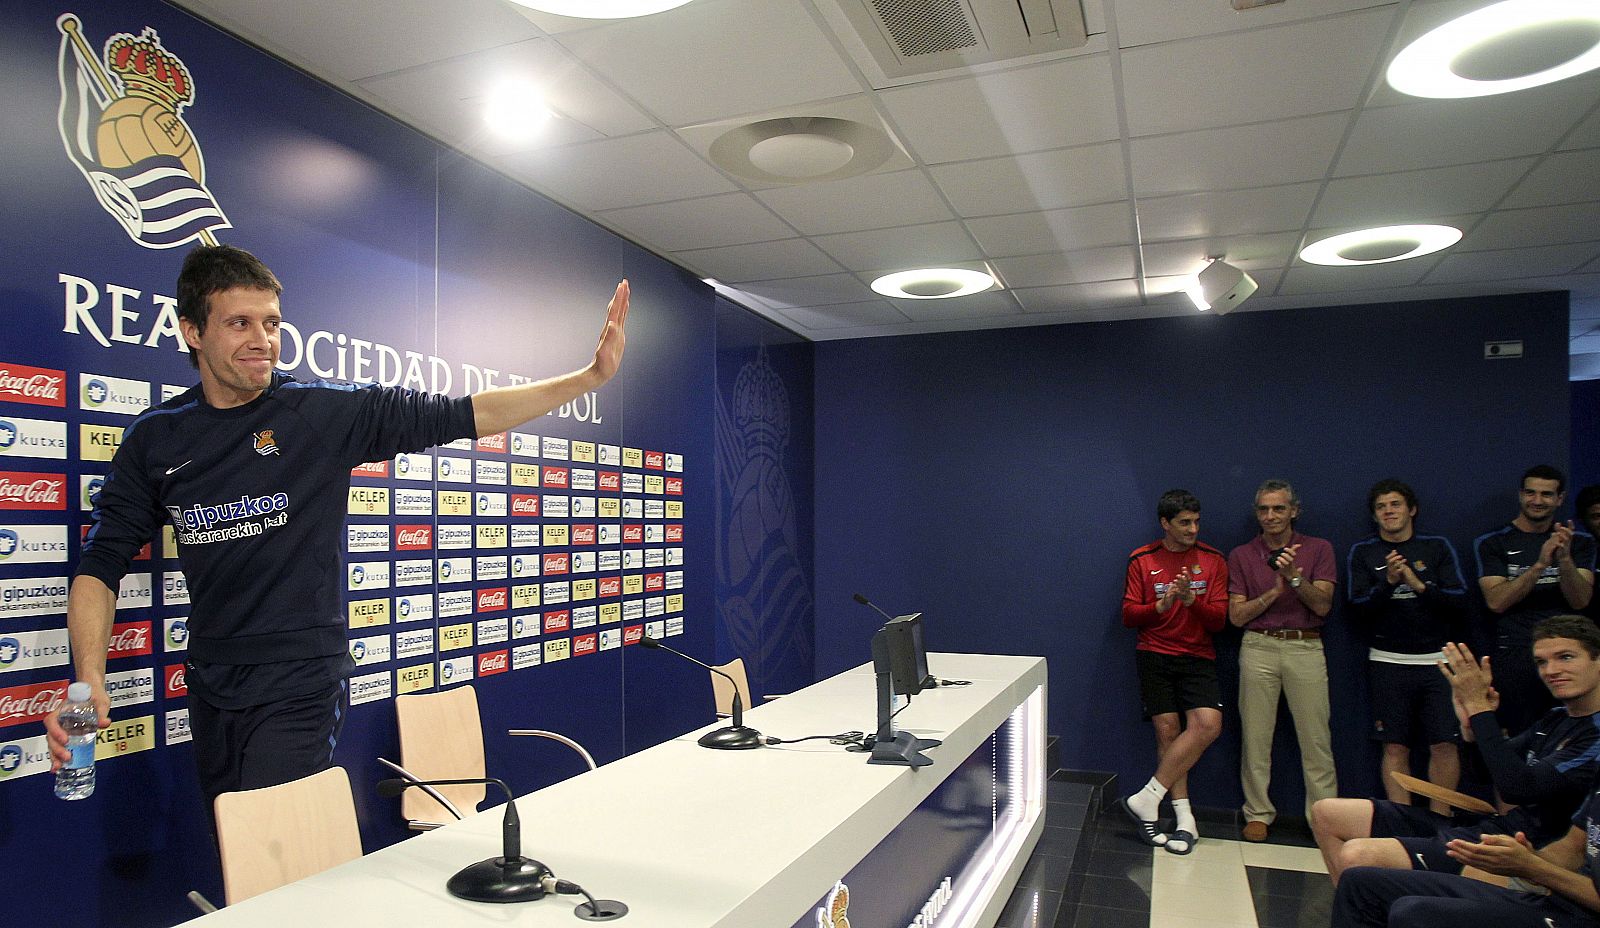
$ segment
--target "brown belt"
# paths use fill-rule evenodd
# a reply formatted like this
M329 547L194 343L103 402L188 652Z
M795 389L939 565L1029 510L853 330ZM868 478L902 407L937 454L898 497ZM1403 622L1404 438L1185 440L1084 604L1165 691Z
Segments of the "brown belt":
M1300 629L1286 628L1259 629L1250 628L1246 630L1281 640L1314 640L1322 638L1320 630L1315 628Z

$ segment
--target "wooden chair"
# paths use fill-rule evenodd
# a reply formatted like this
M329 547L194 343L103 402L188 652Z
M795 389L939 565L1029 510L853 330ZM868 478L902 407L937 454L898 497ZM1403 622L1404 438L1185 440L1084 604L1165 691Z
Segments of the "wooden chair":
M474 688L469 684L438 692L403 695L395 698L402 766L421 780L485 777L485 757L479 708ZM421 789L408 789L402 796L402 814L413 830L427 830L443 824L443 807ZM436 786L437 791L462 810L475 811L485 798L487 788L482 784Z
M362 847L348 776L342 767L333 767L320 773L278 786L220 794L214 806L226 901L229 905L361 857Z
M395 699L401 751L401 766L379 759L407 779L433 780L487 777L482 725L475 689L469 684L438 692L403 695ZM443 824L441 811L459 819L463 811L475 811L486 795L486 786L476 785L431 787L452 805L442 805L420 788L407 790L402 796L402 814L412 830L429 830ZM562 743L576 752L591 771L597 766L591 754L579 743L561 734L541 729L510 729L509 735L540 737Z
M733 699L735 688L727 679L716 673L710 673L713 692L716 717L723 718L731 716ZM715 668L733 677L744 710L754 708L744 661L741 657Z

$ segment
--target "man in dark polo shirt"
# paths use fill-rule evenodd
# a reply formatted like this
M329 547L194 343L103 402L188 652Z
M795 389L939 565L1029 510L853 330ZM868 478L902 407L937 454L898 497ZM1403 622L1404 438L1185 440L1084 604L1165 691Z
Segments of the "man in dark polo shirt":
M1518 516L1507 525L1479 537L1474 543L1480 588L1488 608L1495 616L1493 657L1496 685L1502 697L1498 717L1508 731L1521 731L1536 722L1554 703L1531 660L1530 634L1535 624L1554 615L1586 611L1593 595L1596 550L1594 537L1576 530L1572 522L1561 523L1555 518L1565 498L1565 475L1550 465L1538 465L1525 472L1521 481Z
M1304 770L1307 818L1315 801L1337 795L1337 784L1331 745L1327 675L1321 640L1321 625L1331 608L1338 575L1330 542L1298 533L1294 527L1301 505L1289 482L1269 479L1257 489L1254 509L1262 534L1228 554L1230 622L1245 629L1240 656L1240 710L1242 729L1241 781L1245 797L1243 838L1257 842L1264 841L1277 812L1269 797L1272 746L1280 697L1286 699L1294 722Z

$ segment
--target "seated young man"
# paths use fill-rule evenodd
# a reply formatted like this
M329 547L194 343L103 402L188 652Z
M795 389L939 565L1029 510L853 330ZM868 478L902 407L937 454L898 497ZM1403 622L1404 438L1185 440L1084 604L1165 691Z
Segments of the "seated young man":
M1313 829L1334 884L1346 868L1362 866L1460 873L1463 864L1447 853L1447 844L1456 839L1475 841L1485 834L1515 835L1522 832L1537 847L1561 837L1600 769L1600 630L1587 618L1563 614L1541 622L1533 631L1533 655L1540 677L1560 704L1525 732L1508 739L1494 716L1500 699L1493 687L1488 658L1478 662L1464 644L1446 644L1443 671L1448 677L1464 740L1477 746L1500 798L1510 806L1499 815L1450 819L1422 808L1382 800L1322 799L1313 808Z
M1505 887L1450 874L1360 866L1346 871L1335 896L1331 928L1450 928L1475 923L1490 923L1501 928L1600 928L1600 876L1590 863L1600 852L1600 794L1591 793L1564 837L1536 852L1521 832L1513 836L1485 834L1479 842L1456 838L1447 845L1451 859L1489 873L1521 880L1529 890L1540 886L1548 893Z

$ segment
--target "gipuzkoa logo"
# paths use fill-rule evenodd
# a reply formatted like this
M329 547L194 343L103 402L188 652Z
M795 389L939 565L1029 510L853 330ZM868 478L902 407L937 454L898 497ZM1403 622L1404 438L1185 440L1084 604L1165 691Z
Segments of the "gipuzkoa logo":
M61 98L57 125L69 158L83 174L102 207L121 224L132 240L152 250L176 247L197 238L208 244L217 244L211 229L232 227L204 182L204 156L180 113L195 100L195 86L183 61L163 48L158 32L147 26L138 37L125 33L109 37L98 57L81 33L79 17L67 12L56 20L62 39L57 60Z

